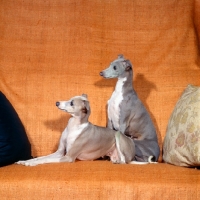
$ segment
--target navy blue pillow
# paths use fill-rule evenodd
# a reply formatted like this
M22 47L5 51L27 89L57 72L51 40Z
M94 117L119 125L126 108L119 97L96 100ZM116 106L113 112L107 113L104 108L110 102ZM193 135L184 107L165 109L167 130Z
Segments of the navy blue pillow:
M31 146L27 136L23 125L17 113L9 101L4 94L0 91L0 167L11 164L20 160L26 160L32 158L31 155Z

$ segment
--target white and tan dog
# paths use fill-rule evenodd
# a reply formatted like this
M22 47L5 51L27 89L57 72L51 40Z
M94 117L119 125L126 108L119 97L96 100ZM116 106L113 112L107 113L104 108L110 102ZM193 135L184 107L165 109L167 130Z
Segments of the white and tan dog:
M68 124L61 136L58 149L55 153L49 155L28 160L24 161L18 161L17 164L21 164L27 166L34 166L40 164L48 163L65 162L74 162L76 159L81 160L94 160L108 155L113 163L128 163L132 161L135 155L135 147L133 141L128 137L118 131L115 131L108 128L96 126L90 123L88 120L90 113L90 107L89 102L86 94L81 96L76 96L72 98L68 101L60 101L55 103L58 108L67 112L72 116L69 120Z

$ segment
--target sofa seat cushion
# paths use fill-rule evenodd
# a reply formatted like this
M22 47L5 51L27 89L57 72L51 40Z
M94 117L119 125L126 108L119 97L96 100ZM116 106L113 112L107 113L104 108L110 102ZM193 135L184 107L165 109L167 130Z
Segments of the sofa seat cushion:
M8 199L33 199L113 199L136 199L182 199L180 200L189 199L200 199L200 184L196 184L200 181L200 171L193 168L183 168L163 163L142 165L120 164L113 164L108 161L78 161L74 163L60 163L39 165L34 167L27 167L14 164L0 169L0 192L1 200Z

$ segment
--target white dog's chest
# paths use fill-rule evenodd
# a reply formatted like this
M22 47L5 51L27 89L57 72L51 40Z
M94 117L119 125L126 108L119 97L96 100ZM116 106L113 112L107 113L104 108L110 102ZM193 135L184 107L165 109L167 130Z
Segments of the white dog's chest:
M122 90L124 83L125 80L126 82L126 78L122 78L124 79L119 79L116 85L115 91L113 93L111 97L108 102L108 116L109 120L111 120L115 129L118 130L119 130L119 124L120 110L120 106L119 106L121 103L123 99L123 95Z
M67 150L66 148L67 152L71 149L71 148L73 144L79 135L82 133L83 129L85 129L88 125L88 123L86 123L79 125L75 125L69 128L68 127L67 142Z

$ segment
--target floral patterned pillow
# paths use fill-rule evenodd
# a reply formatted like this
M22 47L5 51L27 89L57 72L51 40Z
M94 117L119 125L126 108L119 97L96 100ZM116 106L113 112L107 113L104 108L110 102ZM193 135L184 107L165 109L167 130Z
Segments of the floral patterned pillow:
M166 134L164 141L163 148L163 160L168 163L175 165L189 167L196 166L200 166L200 88L192 85L188 85L177 103L169 121Z

